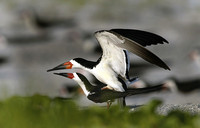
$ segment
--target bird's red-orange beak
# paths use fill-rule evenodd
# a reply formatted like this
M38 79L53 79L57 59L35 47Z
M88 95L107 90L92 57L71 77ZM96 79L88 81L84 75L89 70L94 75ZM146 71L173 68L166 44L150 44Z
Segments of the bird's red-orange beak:
M58 75L69 78L69 79L73 79L74 77L73 73L53 73L57 75Z
M68 69L71 69L73 65L71 62L66 62L62 65L67 66L64 68Z
M66 62L64 63L59 65L51 69L47 70L47 72L48 72L56 70L68 69L72 69L73 64L70 62Z

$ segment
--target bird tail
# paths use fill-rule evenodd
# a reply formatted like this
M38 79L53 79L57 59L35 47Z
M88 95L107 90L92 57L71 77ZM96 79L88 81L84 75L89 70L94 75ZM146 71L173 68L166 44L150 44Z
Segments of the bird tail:
M159 84L161 85L158 85L150 87L141 88L137 88L129 89L131 88L127 89L127 96L139 94L149 93L152 92L159 91L163 89L164 89L163 84Z

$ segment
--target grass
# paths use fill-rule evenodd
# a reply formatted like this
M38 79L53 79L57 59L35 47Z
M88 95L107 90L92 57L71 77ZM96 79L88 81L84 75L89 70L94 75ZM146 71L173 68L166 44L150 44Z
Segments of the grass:
M200 128L200 122L199 124L200 117L197 115L190 115L189 113L178 111L174 111L170 112L167 116L157 114L156 111L157 106L161 104L161 101L156 100L149 103L149 104L142 107L136 111L130 113L129 108L121 109L117 106L113 106L108 110L104 108L100 107L90 107L82 109L80 108L71 100L52 99L46 96L36 95L28 97L22 97L16 96L0 102L0 128L119 128L117 127L124 128L161 128L159 127L166 128L170 127L177 128Z

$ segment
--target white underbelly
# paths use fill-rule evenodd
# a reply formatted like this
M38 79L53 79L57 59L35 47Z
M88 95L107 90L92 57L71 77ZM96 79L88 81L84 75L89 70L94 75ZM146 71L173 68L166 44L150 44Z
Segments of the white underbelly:
M107 65L103 65L105 66L99 66L95 68L92 70L92 74L101 82L114 89L115 90L120 91L124 91L124 90L121 83L119 82L117 78L117 74Z

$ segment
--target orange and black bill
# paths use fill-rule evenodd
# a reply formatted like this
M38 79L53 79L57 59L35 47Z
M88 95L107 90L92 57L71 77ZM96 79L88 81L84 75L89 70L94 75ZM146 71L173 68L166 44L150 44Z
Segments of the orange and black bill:
M58 70L67 69L71 69L73 64L70 62L66 62L64 63L59 65L51 69L47 70L47 72Z
M58 75L68 78L73 79L74 77L73 73L55 73L53 74Z

